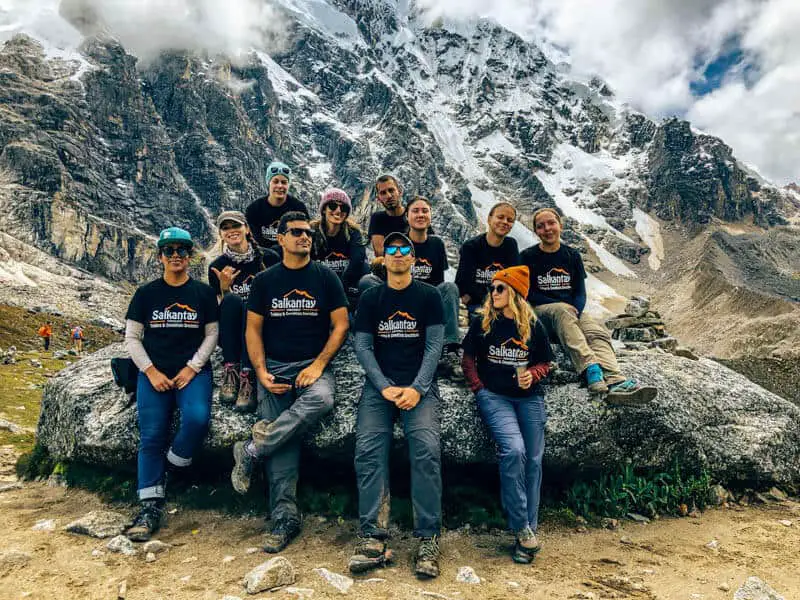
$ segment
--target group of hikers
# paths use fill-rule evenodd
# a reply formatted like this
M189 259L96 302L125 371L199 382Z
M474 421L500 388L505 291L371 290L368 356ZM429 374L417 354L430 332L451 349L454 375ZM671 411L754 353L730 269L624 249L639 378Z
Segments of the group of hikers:
M265 552L281 552L301 530L297 490L302 435L333 408L336 388L331 362L351 331L355 354L366 375L357 410L354 463L358 487L359 539L349 565L352 572L361 573L389 561L389 458L394 420L400 415L409 449L414 536L420 539L414 562L416 575L427 579L439 575L439 536L442 520L441 417L437 370L441 363L458 366L497 445L502 504L516 538L512 559L529 564L541 546L536 536L546 415L543 383L550 370L552 339L564 345L589 389L617 404L649 402L657 392L623 376L617 363L608 331L586 315L585 273L579 252L560 242L562 219L554 208L539 209L532 218L540 243L520 253L510 232L517 216L513 205L499 201L488 214L487 231L462 244L455 282L444 281L449 265L443 241L431 231L432 204L420 195L404 204L400 182L391 174L378 177L373 191L383 210L373 213L365 239L352 217L352 201L342 189L330 188L321 195L318 217L312 220L305 205L289 194L293 170L277 161L266 170L267 196L254 201L245 212L226 211L219 214L220 254L209 266L209 286L189 277L189 263L196 246L188 232L175 226L162 230L157 243L163 276L136 289L126 316L126 345L139 372L136 395L139 428L138 481L139 512L127 534L133 541L147 541L162 523L167 477L189 467L208 430L212 392L211 354L219 343L225 364L219 398L239 411L258 411L251 438L234 444L231 480L236 492L246 493L256 467L266 470L271 526L264 541ZM471 318L466 336L462 341L457 320L462 302ZM170 443L170 423L175 404L180 412L180 426ZM377 258L367 263L367 243Z
M84 338L83 328L79 325L69 327L69 336L71 344L71 349L78 354L82 353ZM38 328L37 334L42 340L44 352L49 351L53 334L52 322L48 320Z

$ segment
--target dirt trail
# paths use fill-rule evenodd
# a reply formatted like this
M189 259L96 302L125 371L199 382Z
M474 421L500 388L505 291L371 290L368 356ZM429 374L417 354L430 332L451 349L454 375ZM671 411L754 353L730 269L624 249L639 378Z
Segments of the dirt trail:
M631 598L704 600L729 599L748 576L759 576L788 599L800 597L800 503L789 503L713 509L696 518L664 519L645 525L627 522L616 531L590 529L587 533L545 524L542 531L545 548L531 567L512 564L503 545L511 541L505 536L448 531L442 538L442 575L437 581L419 582L412 576L409 555L414 543L409 537L392 541L398 558L394 566L369 574L384 581L356 580L348 595L360 599L396 598L505 599ZM263 521L255 517L231 517L208 511L178 509L157 538L174 546L149 564L141 554L131 557L106 552L103 541L63 532L63 525L93 509L109 508L87 491L48 487L40 483L27 483L23 489L0 493L0 599L116 599L120 582L127 581L127 600L167 598L219 600L227 595L247 597L240 582L245 573L268 558L263 552L248 554L246 549L258 546ZM313 598L338 598L342 595L311 570L319 566L344 574L355 531L355 521L335 523L308 516L301 537L283 553L299 570L297 587L314 589ZM483 581L475 586L454 581L458 567L471 565ZM31 555L25 564L11 564L1 556L13 550ZM56 519L57 528L50 532L30 529L42 519ZM282 589L255 598L297 598ZM705 546L717 539L716 550ZM105 554L91 556L97 548Z

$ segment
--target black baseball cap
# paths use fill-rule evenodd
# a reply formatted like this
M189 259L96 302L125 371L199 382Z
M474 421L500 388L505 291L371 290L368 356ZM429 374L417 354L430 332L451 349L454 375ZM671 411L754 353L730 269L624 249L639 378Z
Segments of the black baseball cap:
M414 244L406 235L401 232L390 232L384 239L384 248L388 246L393 242L400 241L405 245L409 245L412 249L412 253L415 253Z

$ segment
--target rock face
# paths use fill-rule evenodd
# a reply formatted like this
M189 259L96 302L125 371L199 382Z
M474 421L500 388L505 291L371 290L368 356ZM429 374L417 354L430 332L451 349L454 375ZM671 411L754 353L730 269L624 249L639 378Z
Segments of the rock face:
M720 482L792 483L800 481L800 409L713 361L684 359L657 351L621 352L620 365L628 375L659 388L659 397L645 408L609 408L590 402L586 391L578 386L577 375L562 363L552 377L557 383L547 387L548 418L545 466L565 478L592 473L631 461L634 465L667 469L677 459L686 469L706 469ZM36 438L58 460L77 461L114 468L134 469L138 437L135 406L127 404L127 396L112 383L108 360L124 351L116 344L87 357L55 375L46 385ZM315 453L348 466L352 463L356 406L364 376L348 344L333 363L337 385L336 407L307 438ZM442 449L446 464L493 463L494 449L478 415L472 394L460 384L440 377L442 404ZM204 447L209 456L229 464L232 443L247 438L255 417L238 415L214 399L209 437ZM395 439L402 439L400 428L395 429Z

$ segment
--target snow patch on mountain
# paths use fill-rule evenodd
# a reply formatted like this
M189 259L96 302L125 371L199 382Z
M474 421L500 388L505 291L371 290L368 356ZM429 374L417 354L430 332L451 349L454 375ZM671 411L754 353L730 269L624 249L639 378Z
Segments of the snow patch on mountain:
M635 229L638 235L651 250L648 256L648 263L651 269L655 271L659 269L664 258L664 245L660 230L660 224L654 219L646 213L637 208L633 208L633 216L636 224Z

